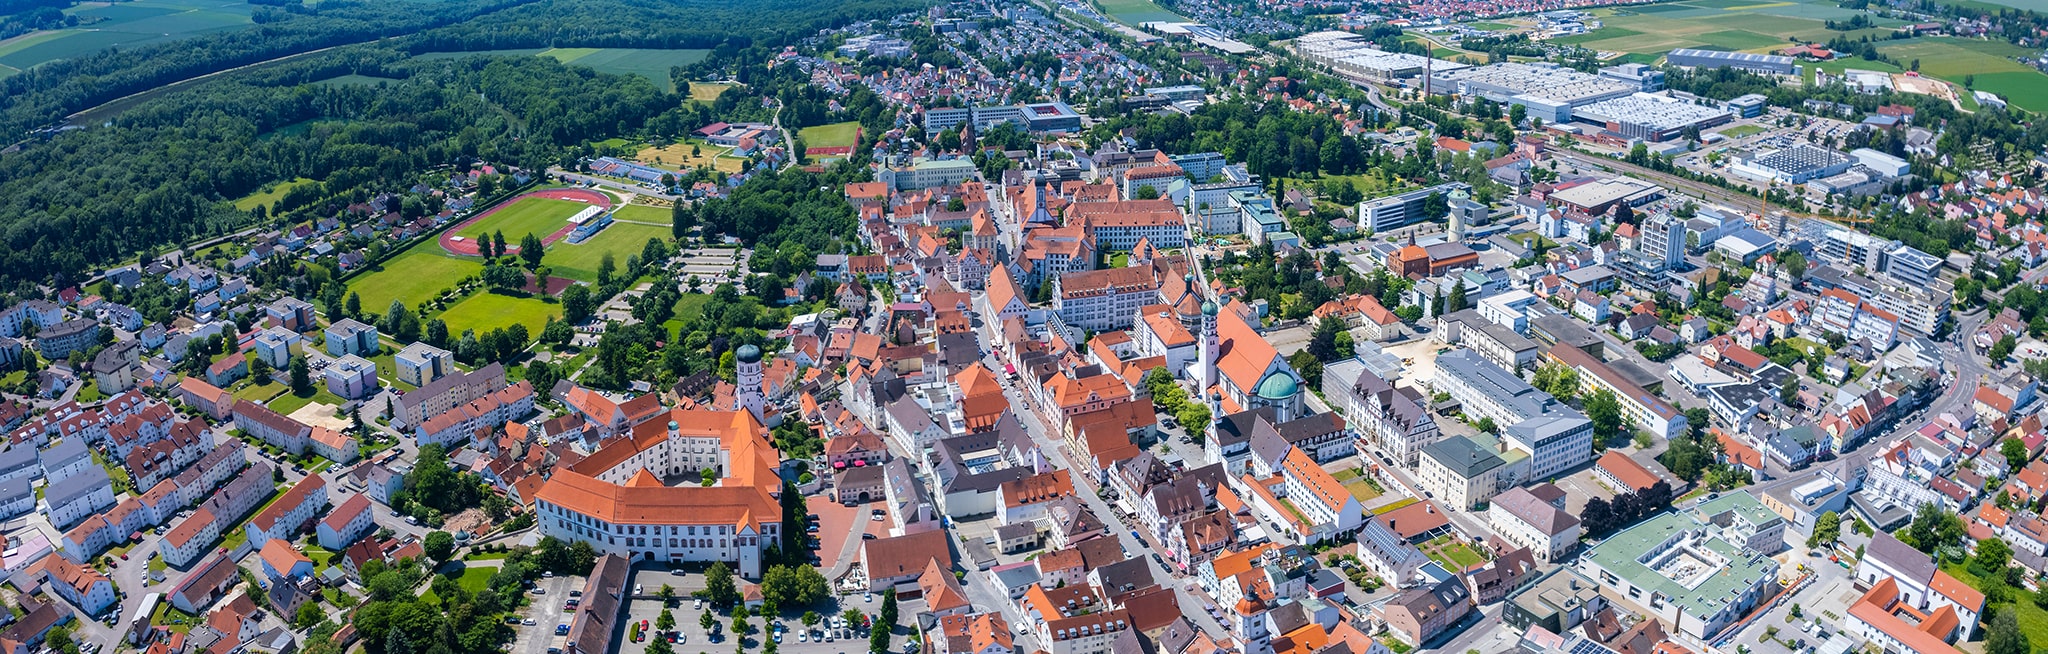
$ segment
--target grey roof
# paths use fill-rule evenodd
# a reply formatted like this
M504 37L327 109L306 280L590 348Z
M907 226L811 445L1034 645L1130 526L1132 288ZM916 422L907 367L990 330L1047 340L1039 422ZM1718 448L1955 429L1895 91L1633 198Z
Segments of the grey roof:
M1504 511L1547 535L1554 536L1580 524L1579 519L1559 509L1523 488L1513 488L1494 497L1491 505L1496 509Z
M90 466L82 472L52 483L45 489L45 498L51 507L64 506L96 490L111 487L111 481L106 471L98 466Z
M33 496L33 490L29 478L23 477L0 482L0 503L8 503L20 499L24 496Z
M1224 448L1244 443L1250 440L1254 427L1261 417L1269 420L1278 414L1270 406L1261 408L1223 416L1216 429L1218 446Z
M1464 478L1468 479L1505 464L1504 460L1492 451L1474 441L1469 437L1462 436L1437 441L1423 447L1422 455L1430 458Z
M1106 592L1114 594L1135 591L1157 584L1151 573L1150 564L1143 558L1128 558L1096 568L1094 573L1101 582L1101 588Z
M1458 378L1461 382L1479 392L1494 398L1524 420L1546 415L1566 417L1581 417L1577 411L1556 401L1554 397L1540 390L1469 349L1457 349L1438 357L1438 373Z
M38 457L46 471L50 469L60 468L73 463L78 460L90 458L90 452L82 438L69 438L61 441L47 449L41 451Z
M40 464L39 453L34 447L17 445L0 452L0 473L9 472Z
M889 404L886 410L892 421L912 433L918 433L936 426L925 408L909 398L903 398Z
M996 536L1001 540L1009 540L1028 536L1036 531L1034 525L1029 522L1017 522L999 526L995 530Z
M1252 428L1250 445L1254 456L1270 465L1276 465L1292 449L1292 445L1277 431L1271 423L1263 419L1256 419Z
M1877 561L1910 579L1917 580L1931 579L1937 567L1930 556L1900 541L1887 532L1878 531L1867 546L1866 557Z

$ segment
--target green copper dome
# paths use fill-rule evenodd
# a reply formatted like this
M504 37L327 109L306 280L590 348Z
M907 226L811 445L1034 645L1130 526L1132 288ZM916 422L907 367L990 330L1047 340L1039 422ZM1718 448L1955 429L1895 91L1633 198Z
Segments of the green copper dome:
M1215 316L1218 312L1218 307L1214 301L1206 301L1202 304L1201 309L1202 313L1207 316Z
M737 351L735 356L737 361L743 363L756 363L760 361L762 354L760 348L750 344L748 345L742 345Z
M1284 372L1274 372L1261 381L1256 390L1257 395L1265 399L1278 400L1291 398L1298 393L1298 383L1293 376Z

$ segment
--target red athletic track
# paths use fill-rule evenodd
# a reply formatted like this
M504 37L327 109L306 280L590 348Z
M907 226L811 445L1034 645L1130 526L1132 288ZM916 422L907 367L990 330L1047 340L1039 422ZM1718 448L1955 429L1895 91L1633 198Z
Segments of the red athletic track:
M523 199L530 197L578 201L608 209L613 206L610 196L594 191L582 189L550 189L527 193L502 203L443 232L439 238L439 242L446 252L460 256L482 256L475 239L454 240L457 233L471 224L484 219ZM576 226L565 224L562 228L541 238L543 245L549 245L567 236ZM516 242L507 245L508 253L518 253L519 247Z

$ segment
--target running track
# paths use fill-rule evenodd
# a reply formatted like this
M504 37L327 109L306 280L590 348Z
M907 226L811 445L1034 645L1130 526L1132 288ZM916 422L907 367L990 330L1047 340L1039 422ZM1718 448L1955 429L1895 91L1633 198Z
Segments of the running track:
M476 240L465 238L458 241L456 234L473 223L483 220L525 198L534 197L574 201L610 209L613 205L612 197L603 193L584 189L550 189L527 193L502 203L443 232L439 238L439 243L447 252L460 256L482 256ZM567 236L576 227L565 223L563 227L541 239L544 246L549 245ZM508 253L518 253L519 247L515 242L507 245Z

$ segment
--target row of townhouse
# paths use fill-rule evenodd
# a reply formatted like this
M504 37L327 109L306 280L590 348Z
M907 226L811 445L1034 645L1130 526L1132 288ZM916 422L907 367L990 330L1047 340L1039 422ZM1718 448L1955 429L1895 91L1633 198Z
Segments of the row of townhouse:
M253 548L261 548L275 538L291 543L328 503L327 483L319 474L306 476L247 523L246 528L248 544Z
M414 433L419 445L436 444L451 447L470 439L472 435L531 414L534 408L535 392L530 382L522 381L465 404L449 409L422 422Z
M188 517L169 531L160 542L160 552L166 562L173 567L183 568L191 565L210 549L212 543L275 493L273 482L275 472L271 465L260 462L244 470L206 500Z
M231 416L234 424L246 433L294 456L312 455L326 458L339 464L348 464L360 457L360 449L355 438L326 427L308 425L274 411L262 405L247 401L235 403Z

